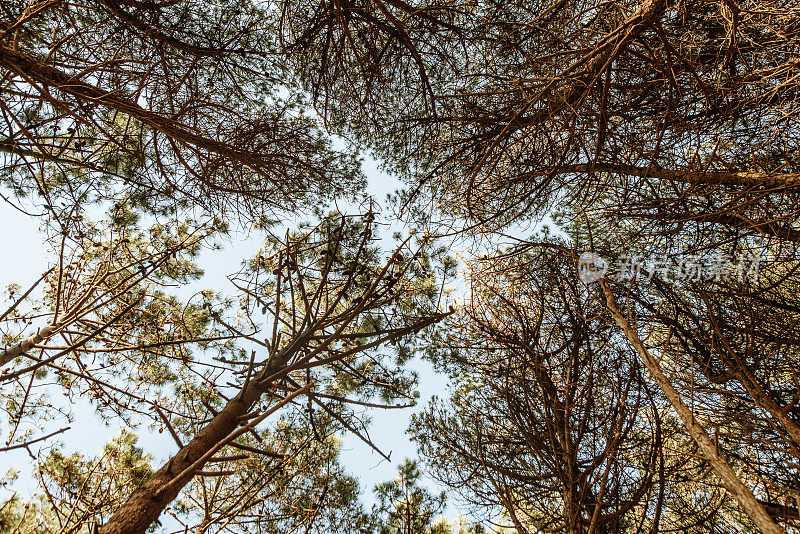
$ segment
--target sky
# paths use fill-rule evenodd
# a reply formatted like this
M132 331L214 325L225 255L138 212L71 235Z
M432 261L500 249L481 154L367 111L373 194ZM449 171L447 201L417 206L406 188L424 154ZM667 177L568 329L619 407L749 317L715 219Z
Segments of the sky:
M373 410L369 413L372 423L368 433L378 447L391 456L389 463L354 435L344 435L341 461L348 472L358 477L361 483L364 502L369 506L373 503L372 488L378 482L396 478L396 467L406 458L416 458L416 449L405 432L412 412L422 409L433 395L446 396L447 381L444 377L434 372L429 363L416 360L410 363L419 374L421 399L416 408L399 410ZM0 245L6 252L4 261L0 261L0 289L15 281L25 289L38 278L53 258L49 257L36 221L0 199ZM181 291L186 296L205 288L221 289L226 287L232 291L227 275L238 270L243 260L253 256L260 246L260 242L253 236L234 232L222 251L211 251L204 253L199 262L206 273L202 279ZM121 427L117 421L109 423L97 417L90 405L77 405L74 410L80 415L66 432L59 436L66 452L82 452L87 458L97 454L109 439L118 434ZM21 470L20 478L14 489L24 494L35 491L35 485L25 471L32 461L25 450L0 453L0 476L10 469ZM363 166L368 178L368 192L380 203L385 201L386 195L401 186L399 181L380 171L375 160L366 159ZM157 466L177 450L168 434L144 433L138 444L155 457L152 465ZM436 492L443 490L429 479L423 483ZM457 514L456 509L451 502L445 512L452 518ZM9 489L0 489L0 503L10 496ZM64 398L53 402L67 402ZM0 418L0 424L5 425L5 421ZM7 435L3 427L1 435Z

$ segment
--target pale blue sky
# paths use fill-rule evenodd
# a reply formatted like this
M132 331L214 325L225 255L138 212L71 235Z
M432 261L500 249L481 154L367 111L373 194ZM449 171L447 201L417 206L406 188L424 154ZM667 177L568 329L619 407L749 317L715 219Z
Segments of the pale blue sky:
M372 504L371 489L378 481L396 478L396 466L407 457L416 457L416 451L405 432L412 411L407 410L374 410L370 413L373 422L369 432L373 440L384 452L391 453L392 463L387 462L355 436L344 436L342 461L347 470L361 480L365 503ZM21 213L5 202L0 201L0 245L6 252L5 261L0 262L0 283L2 287L15 281L25 288L38 278L53 258L48 256L42 235L38 230L38 221ZM180 290L187 296L203 288L232 291L227 275L238 270L243 259L254 256L260 245L254 234L248 237L235 233L223 251L207 251L200 262L205 271L204 279ZM91 456L98 453L106 442L119 431L119 423L104 424L88 405L74 407L80 416L60 438L68 452L76 451ZM412 362L413 367L419 372L421 398L416 410L422 409L433 394L445 396L446 380L431 369L430 365L424 362ZM369 192L378 202L383 203L388 193L400 186L397 180L379 171L375 162L367 159L364 166L369 180ZM24 494L35 489L25 471L30 462L27 452L21 450L0 455L0 474L14 468L22 470L20 481L15 487ZM153 463L157 465L175 452L175 445L167 434L145 433L139 443L156 458ZM451 503L447 513L451 516L457 512ZM54 398L54 402L68 402L64 399ZM1 490L0 501L7 497Z

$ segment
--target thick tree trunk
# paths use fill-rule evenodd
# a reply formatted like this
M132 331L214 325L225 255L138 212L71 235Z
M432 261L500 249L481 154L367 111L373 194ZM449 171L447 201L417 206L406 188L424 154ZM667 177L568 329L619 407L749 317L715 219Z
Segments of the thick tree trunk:
M636 331L618 309L612 292L607 282L601 279L600 283L606 299L606 305L614 319L638 354L653 378L662 390L666 397L677 413L688 433L696 443L725 487L760 530L766 534L784 534L784 530L777 525L756 498L750 489L740 479L717 449L705 430L696 420L692 411L683 401L679 394L661 368L659 363L651 355L639 337Z
M242 417L249 412L269 386L261 381L285 368L292 354L287 353L278 353L273 361L267 366L246 385L237 397L231 400L197 435L163 466L129 496L125 503L119 507L106 524L100 528L99 534L143 534L147 529L160 515L169 503L176 498L185 485L190 481L195 471L201 470L206 461L199 461L237 429L242 422Z

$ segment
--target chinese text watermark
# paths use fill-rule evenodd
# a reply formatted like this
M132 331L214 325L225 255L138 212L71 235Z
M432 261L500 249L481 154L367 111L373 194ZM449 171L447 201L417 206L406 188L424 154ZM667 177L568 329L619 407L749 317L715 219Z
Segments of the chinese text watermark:
M677 257L665 255L621 255L616 258L609 260L593 252L582 252L578 259L578 272L581 282L588 283L607 278L617 281L650 280L654 277L661 279L688 281L717 281L733 278L742 281L746 277L756 281L762 259L762 255L740 255L736 256L721 254L693 255Z

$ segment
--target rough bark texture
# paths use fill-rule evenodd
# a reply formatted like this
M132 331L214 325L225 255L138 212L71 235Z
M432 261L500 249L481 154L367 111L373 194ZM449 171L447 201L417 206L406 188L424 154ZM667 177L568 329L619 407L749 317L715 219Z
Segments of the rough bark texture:
M648 351L635 330L619 310L607 281L600 281L605 296L607 307L618 325L638 354L653 378L662 390L666 397L677 413L689 435L696 443L718 477L743 510L764 534L784 534L784 530L776 524L748 487L740 479L717 449L705 430L696 420L692 411L683 401L679 394L661 368L659 364Z
M156 520L171 501L175 499L183 488L191 479L194 473L190 472L178 479L179 475L192 466L199 471L204 464L193 465L239 427L243 415L247 414L269 386L260 380L271 376L285 367L292 354L284 352L277 354L275 359L258 374L242 391L237 397L228 402L222 410L184 447L142 485L134 491L126 501L99 530L99 534L143 534L152 523Z

